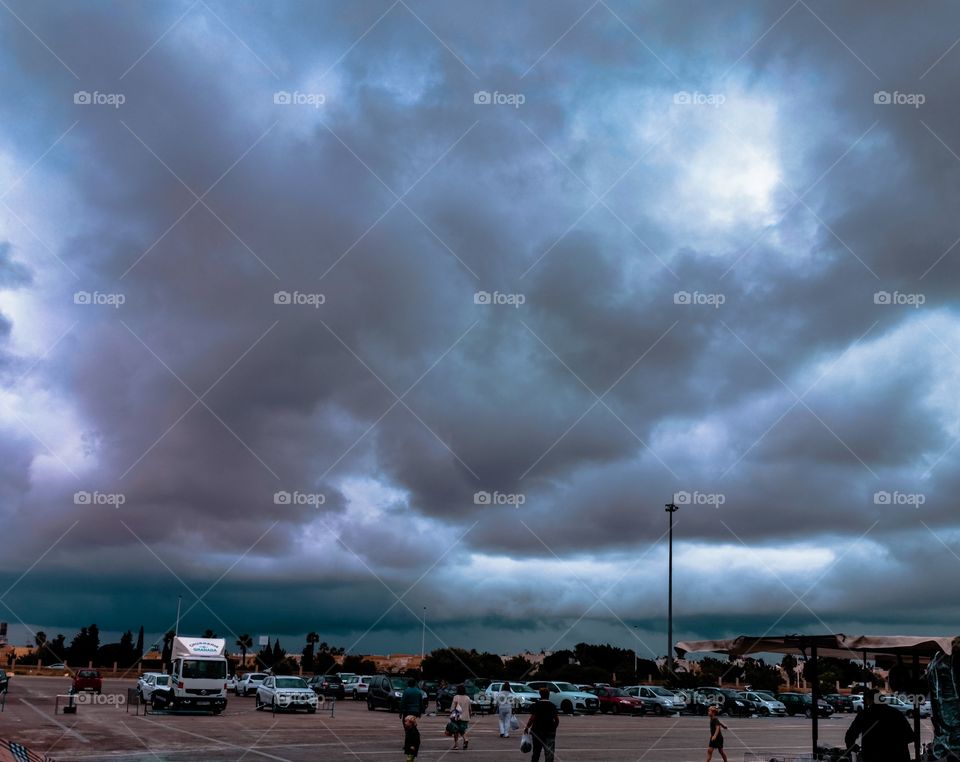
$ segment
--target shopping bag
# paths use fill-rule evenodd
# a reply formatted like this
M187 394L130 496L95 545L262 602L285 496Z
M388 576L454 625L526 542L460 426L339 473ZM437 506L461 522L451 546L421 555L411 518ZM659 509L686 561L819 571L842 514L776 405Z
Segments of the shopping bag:
M445 730L445 736L452 736L457 733L459 729L457 724L453 721L449 721L446 725Z
M530 753L532 750L532 739L529 733L524 733L521 738L521 742L520 749L521 753Z
M515 715L511 715L510 724L510 728L515 731L520 730L520 724L518 719Z

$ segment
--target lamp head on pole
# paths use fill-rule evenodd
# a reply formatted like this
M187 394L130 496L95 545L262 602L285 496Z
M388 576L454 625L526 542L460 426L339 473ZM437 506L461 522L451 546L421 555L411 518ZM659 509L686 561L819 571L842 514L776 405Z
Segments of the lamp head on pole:
M669 513L673 513L680 509L674 502L672 502L665 505L665 511Z

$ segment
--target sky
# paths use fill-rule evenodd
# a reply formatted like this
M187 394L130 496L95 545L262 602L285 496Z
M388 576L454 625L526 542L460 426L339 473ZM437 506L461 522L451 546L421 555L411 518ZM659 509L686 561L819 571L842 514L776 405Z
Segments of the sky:
M510 653L605 640L651 658L667 652L668 515L663 506L674 500L674 639L811 632L955 634L960 604L939 589L960 570L957 502L959 447L960 118L955 86L960 70L957 5L769 0L730 4L609 0L282 2L0 2L0 7L0 614L18 643L96 622L109 635L144 625L150 638L173 627L181 595L184 633L271 635L295 647L308 630L354 653L416 652L451 645Z

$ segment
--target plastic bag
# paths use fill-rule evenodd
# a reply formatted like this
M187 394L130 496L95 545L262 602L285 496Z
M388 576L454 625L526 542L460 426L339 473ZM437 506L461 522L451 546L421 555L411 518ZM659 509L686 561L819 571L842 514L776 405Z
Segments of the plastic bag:
M446 725L445 730L445 736L452 736L455 734L457 734L459 729L456 723L450 720Z
M524 733L521 738L520 749L521 753L530 753L532 750L532 739L530 733Z
M510 724L510 728L515 731L520 730L520 726L519 719L515 715L511 715Z

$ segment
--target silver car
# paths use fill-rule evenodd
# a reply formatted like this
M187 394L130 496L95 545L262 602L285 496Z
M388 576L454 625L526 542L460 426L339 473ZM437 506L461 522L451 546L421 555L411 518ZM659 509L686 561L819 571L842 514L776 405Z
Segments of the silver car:
M742 691L739 695L744 698L755 703L757 707L757 712L762 716L785 716L787 713L785 705L774 697L771 693L764 691Z
M679 698L671 691L661 686L651 685L638 685L624 688L624 692L628 695L643 699L648 713L652 711L655 715L662 715L682 712L686 705L683 699Z

